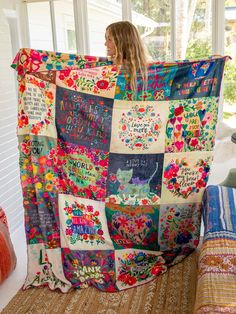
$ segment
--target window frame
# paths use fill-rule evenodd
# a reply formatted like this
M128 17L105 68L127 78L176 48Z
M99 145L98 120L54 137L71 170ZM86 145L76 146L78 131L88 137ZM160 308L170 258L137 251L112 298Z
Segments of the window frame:
M73 6L75 26L76 48L77 54L86 55L90 55L89 27L88 20L88 4L87 0L73 0ZM212 1L212 32L211 36L212 40L212 55L224 55L225 49L225 18L223 13L225 9L225 0L206 0L208 1ZM44 2L49 2L51 19L51 27L53 42L53 50L57 52L57 40L56 33L55 14L53 2L57 0L21 0L19 8L19 15L24 22L20 24L22 34L22 38L21 40L25 47L30 47L29 24L28 20L27 3ZM171 50L170 54L173 61L176 60L176 0L170 0L171 8L171 44L170 48ZM126 20L132 22L132 0L121 0L122 20ZM223 105L224 101L223 97L224 81L222 81L221 88L221 93L220 104L218 114L219 121L223 121Z
M90 54L89 37L88 12L87 7L87 0L73 0L75 27L76 40L77 54ZM225 1L219 0L207 0L212 2L212 54L224 55L224 29L225 19L223 13L225 6ZM55 22L54 0L21 0L21 14L22 18L25 22L25 25L21 25L23 28L23 36L22 41L26 47L30 46L27 7L27 3L40 2L49 1L51 20L51 26L53 41L53 50L57 52L57 40ZM170 0L171 6L171 56L174 61L176 58L176 51L175 47L176 37L176 30L175 15L176 8L175 4L176 0ZM128 20L132 23L131 0L121 0L122 14L122 20Z

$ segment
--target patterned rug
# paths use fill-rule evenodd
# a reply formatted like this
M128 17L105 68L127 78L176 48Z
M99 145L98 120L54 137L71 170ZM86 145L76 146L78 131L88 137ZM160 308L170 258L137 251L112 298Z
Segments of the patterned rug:
M69 292L64 294L58 291L51 291L47 288L31 288L25 291L19 291L2 312L2 314L7 314L18 313L23 314L27 313L42 314L46 313L67 314L71 313L88 314L134 314L138 313L175 314L192 314L195 300L197 273L197 252L195 251L180 263L168 269L168 271L151 282L135 288L115 293L110 293L102 292L95 288L90 288L78 290L74 289Z

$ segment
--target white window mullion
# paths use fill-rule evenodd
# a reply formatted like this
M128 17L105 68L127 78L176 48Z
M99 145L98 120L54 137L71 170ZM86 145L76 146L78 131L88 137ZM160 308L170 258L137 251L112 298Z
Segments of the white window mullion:
M16 2L16 7L18 22L19 27L19 31L20 47L30 47L30 43L29 26L28 18L27 5L26 1L18 1L20 2Z
M211 0L213 1L212 6L212 53L215 54L223 55L224 53L224 45L225 47L224 38L225 18L225 13L224 15L225 9L225 1L223 0Z
M175 0L171 0L171 36L170 43L171 57L173 61L176 60L176 9Z
M89 54L90 50L89 45L89 38L88 23L87 4L87 0L73 0L74 12L75 28L76 32L75 33L76 39L77 53L80 54Z
M223 0L212 0L212 54L224 55L224 48L225 44L224 39L225 17L225 1ZM224 80L223 80L221 85L221 89L220 94L221 94L219 106L218 111L218 123L220 126L219 122L222 122L223 118L223 103L224 101L223 96ZM222 129L225 126L221 126Z
M51 23L52 34L53 46L53 50L56 51L57 51L57 43L56 28L55 17L54 0L49 0L50 9Z
M122 20L124 21L128 21L132 22L132 18L131 5L131 0L122 0Z

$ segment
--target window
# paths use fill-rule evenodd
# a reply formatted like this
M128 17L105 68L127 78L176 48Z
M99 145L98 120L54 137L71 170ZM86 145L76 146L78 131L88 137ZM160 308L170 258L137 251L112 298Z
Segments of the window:
M132 22L136 25L147 48L149 53L153 60L171 60L171 47L170 43L171 39L171 0L153 1L144 1L132 0Z
M50 9L49 2L37 2L33 3L28 3L27 5L28 17L29 27L30 47L36 49L49 50L53 50L53 44L52 37L51 24Z
M212 36L212 1L206 0L176 0L176 13L175 17L176 21L176 59L187 59L202 58L207 57L211 54L212 48L211 40Z
M74 16L73 5L73 1L71 0L56 0L58 1L54 1L54 8L55 22L56 44L57 51L73 53L76 53L76 46L75 29Z
M225 119L231 127L235 128L236 124L236 83L236 0L230 1L226 0L225 5L225 54L231 56L232 60L226 64L224 80L224 101L225 99L224 108L224 117Z
M122 20L122 15L126 20L130 15L132 22L136 25L153 60L167 61L184 59L205 58L212 54L226 54L231 56L232 60L226 64L224 83L224 117L229 124L235 128L236 122L236 88L235 84L236 76L236 0L154 0L25 0L21 0L23 5L27 4L29 27L30 47L38 49L54 50L72 53L77 52L85 54L105 56L104 36L107 25L113 22ZM222 20L217 19L217 9L222 17L222 15L223 2L225 5L225 26ZM225 37L225 44L223 48L223 30Z
M118 21L122 20L121 2L113 0L88 0L88 18L89 38L90 54L98 56L106 56L106 50L104 45L105 39L105 31L107 26L112 23Z
M67 29L67 39L68 47L68 51L75 53L76 51L76 45L75 34L75 30L71 29Z

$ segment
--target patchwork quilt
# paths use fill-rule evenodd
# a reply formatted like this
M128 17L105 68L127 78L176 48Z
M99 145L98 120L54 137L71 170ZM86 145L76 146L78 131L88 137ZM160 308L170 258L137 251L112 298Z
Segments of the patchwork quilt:
M180 261L197 247L199 240L202 196L208 180L215 137L220 86L226 57L212 57L206 60L184 61L171 63L157 62L149 64L147 90L143 90L143 82L139 73L136 92L131 91L128 78L123 68L118 68L105 58L26 49L21 49L13 62L13 67L17 70L19 84L18 131L21 177L25 214L25 226L28 248L28 272L24 287L47 285L52 289L58 288L65 293L72 287L83 288L92 285L104 291L119 291L148 282L166 271L168 267Z
M199 261L199 269L195 309L194 313L225 313L230 314L236 313L236 226L236 189L228 187L209 185L204 193L203 200L203 215L205 231L203 242L200 252Z

